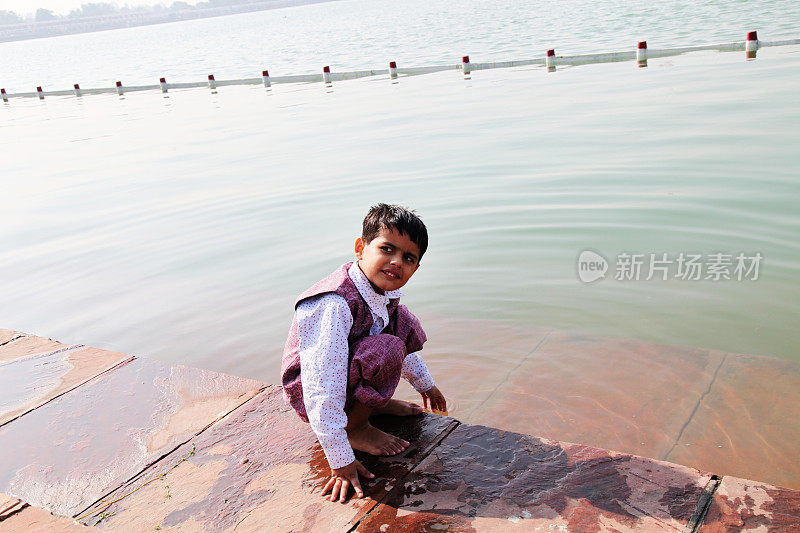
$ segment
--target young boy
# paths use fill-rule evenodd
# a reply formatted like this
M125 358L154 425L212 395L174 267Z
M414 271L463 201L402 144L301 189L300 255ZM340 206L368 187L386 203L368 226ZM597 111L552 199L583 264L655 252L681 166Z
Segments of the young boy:
M401 453L410 443L372 427L368 419L373 413L386 413L403 416L422 413L422 408L414 403L391 399L401 377L407 379L420 394L426 407L429 399L433 410L446 411L446 403L418 352L427 338L419 322L403 305L399 305L400 291L417 269L428 244L427 228L414 212L396 205L379 204L371 208L364 219L362 235L354 241L357 262L347 263L300 295L295 304L295 315L286 343L282 363L282 379L284 398L311 427L316 434L329 462L331 474L321 494L331 493L330 500L344 503L351 484L358 498L364 497L358 476L374 477L353 455L354 448L377 456Z

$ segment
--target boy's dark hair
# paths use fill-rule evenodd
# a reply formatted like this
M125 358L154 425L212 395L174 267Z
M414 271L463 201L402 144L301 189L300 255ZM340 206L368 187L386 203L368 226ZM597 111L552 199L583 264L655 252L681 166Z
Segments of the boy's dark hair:
M380 203L371 207L363 221L362 240L367 244L377 237L382 227L395 230L402 235L406 235L420 248L420 261L428 246L428 236L426 226L414 211L400 206Z

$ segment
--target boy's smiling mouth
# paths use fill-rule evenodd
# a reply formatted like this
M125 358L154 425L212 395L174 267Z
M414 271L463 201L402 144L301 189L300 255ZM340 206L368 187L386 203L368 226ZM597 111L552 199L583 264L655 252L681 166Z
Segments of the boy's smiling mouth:
M382 270L382 274L383 273L388 277L392 279L399 279L399 275L391 271L387 270Z

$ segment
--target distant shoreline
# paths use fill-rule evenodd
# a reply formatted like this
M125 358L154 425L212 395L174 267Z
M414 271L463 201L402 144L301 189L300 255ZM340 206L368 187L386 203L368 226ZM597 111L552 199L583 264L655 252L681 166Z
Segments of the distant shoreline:
M207 8L176 11L125 13L101 16L38 22L30 22L0 26L0 43L94 32L207 18L267 10L333 1L335 0L255 0L246 4L220 6Z

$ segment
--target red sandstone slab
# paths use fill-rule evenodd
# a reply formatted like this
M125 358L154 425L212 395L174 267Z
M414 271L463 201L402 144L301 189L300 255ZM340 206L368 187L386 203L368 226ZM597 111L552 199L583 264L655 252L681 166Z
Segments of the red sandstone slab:
M791 361L727 353L714 382L703 399L672 453L666 456L667 460L709 470L721 475L730 475L759 480L794 489L800 489L800 365Z
M313 433L283 401L280 387L270 388L149 468L134 480L103 499L114 504L100 503L82 520L93 525L101 518L98 527L126 531L178 530L183 531L315 531L346 531L374 506L377 500L395 485L456 422L449 418L432 415L409 417L382 417L374 419L374 423L412 442L412 446L401 455L377 459L358 452L357 457L378 477L363 484L367 498L352 499L344 504L329 501L321 496L321 489L329 473L326 459Z
M422 354L439 388L448 400L449 415L461 420L469 419L524 358L533 351L546 336L549 331L535 329L521 330L495 321L446 317L426 316L423 323L428 339L424 347ZM421 396L402 379L395 397L421 403Z
M41 337L27 335L23 335L19 337L10 339L4 344L0 345L0 362L9 361L21 357L34 354L41 354L74 347L78 345L72 345L64 344L54 340Z
M134 359L88 382L0 428L0 490L58 514L70 516L86 508L101 497L141 471L149 464L170 451L257 393L264 385L258 382L202 370L167 364L147 359Z
M729 476L725 476L722 480L712 499L706 518L701 529L702 533L714 533L748 531L790 532L794 533L800 530L800 491L781 488L766 484Z
M723 354L706 350L660 345L632 340L557 332L551 334L511 375L497 390L476 415L463 420L563 441L574 442L662 459L671 449L713 377L723 358Z
M696 508L702 492L710 477L690 468L580 445L556 442L481 426L459 425L359 524L357 531L368 532L380 531L407 532L440 530L453 532L496 531L680 531L685 528Z
M0 328L0 346L6 343L15 338L22 336L22 334L16 331Z
M95 348L74 348L24 356L0 363L0 426L37 407L124 361L132 359L132 356Z
M54 531L63 532L86 532L87 528L74 520L69 518L54 515L42 509L34 507L19 499L0 493L0 528L5 533L50 533Z

